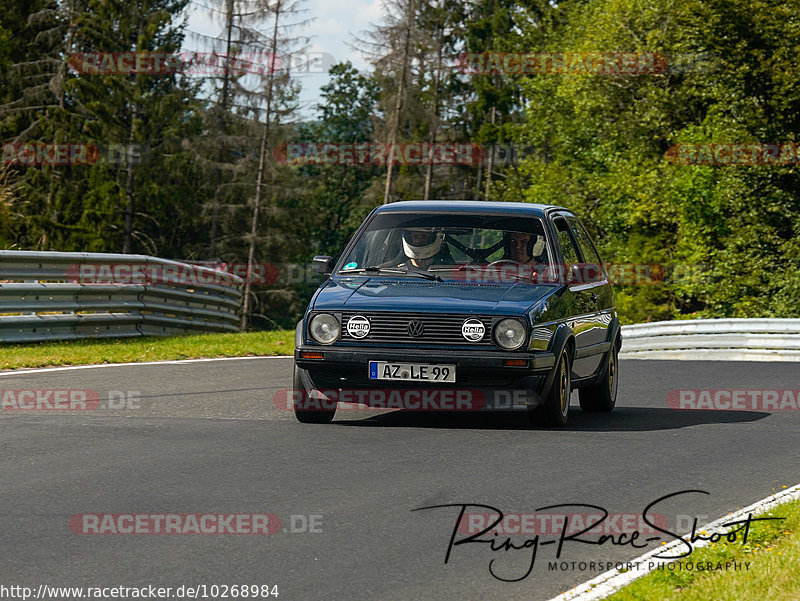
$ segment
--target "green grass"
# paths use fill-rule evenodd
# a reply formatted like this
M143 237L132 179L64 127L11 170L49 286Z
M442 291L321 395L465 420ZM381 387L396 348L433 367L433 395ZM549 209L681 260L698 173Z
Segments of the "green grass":
M787 518L782 521L755 522L751 527L746 546L741 544L741 534L737 543L718 542L694 551L691 556L681 559L685 562L713 562L739 562L742 566L740 570L685 571L654 570L606 599L612 601L670 600L693 601L794 601L800 598L800 499L773 508L764 515ZM744 562L750 562L748 571L743 569Z
M241 333L207 334L176 337L148 337L106 340L82 340L2 345L0 353L0 369L9 369L104 363L117 363L202 358L273 355L292 355L294 348L294 331L281 330L276 331Z

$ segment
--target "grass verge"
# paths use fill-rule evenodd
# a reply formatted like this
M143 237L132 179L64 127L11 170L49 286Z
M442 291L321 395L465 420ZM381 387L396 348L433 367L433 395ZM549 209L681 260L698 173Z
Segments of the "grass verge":
M732 562L740 563L740 569L684 570L655 570L633 582L609 597L609 601L673 600L690 601L763 601L794 601L800 598L800 500L795 500L772 508L762 516L783 517L783 521L756 522L752 524L746 545L741 544L741 538L735 543L717 542L696 550L690 556L681 560L685 566L690 562L717 565ZM749 561L748 569L743 565Z
M203 358L273 355L292 355L294 348L294 331L281 330L262 332L209 334L174 337L145 337L125 339L94 340L81 340L3 345L0 355L0 369L9 369L104 363L118 363Z

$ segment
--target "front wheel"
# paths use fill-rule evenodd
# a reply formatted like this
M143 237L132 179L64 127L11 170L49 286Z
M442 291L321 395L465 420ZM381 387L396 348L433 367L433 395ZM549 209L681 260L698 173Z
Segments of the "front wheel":
M312 399L313 388L308 387L304 380L308 380L307 372L295 365L293 375L293 395L292 400L295 417L300 423L323 424L330 423L333 419L338 403L325 397L320 392Z
M568 416L571 394L571 365L567 349L564 349L555 368L556 370L553 381L542 406L532 410L530 416L533 423L539 422L551 427L561 427L566 425Z
M609 412L614 409L616 400L618 384L618 350L615 342L609 351L607 358L605 367L602 375L597 383L579 390L579 400L582 411L587 412Z

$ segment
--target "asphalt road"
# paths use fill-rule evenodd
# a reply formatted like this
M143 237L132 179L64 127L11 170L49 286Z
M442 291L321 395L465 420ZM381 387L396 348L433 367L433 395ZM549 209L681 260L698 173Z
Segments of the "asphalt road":
M494 579L488 567L506 579L523 575L530 563L530 549L493 552L486 543L455 546L447 564L443 563L459 508L411 511L422 506L467 503L486 504L510 513L532 513L546 505L587 502L617 514L640 514L649 502L676 491L699 488L711 494L683 494L657 506L673 529L697 516L702 524L800 481L797 447L800 418L797 411L677 411L666 407L666 394L673 389L798 389L796 364L642 361L621 361L618 409L607 415L582 414L574 397L568 427L556 431L528 427L524 415L341 411L332 425L302 425L272 402L274 392L291 385L291 360L275 358L35 372L0 373L0 389L89 389L105 401L111 391L114 408L64 412L0 412L0 584L78 586L278 584L281 600L479 600L547 599L604 571L580 566L551 570L556 545L541 544L531 575L514 583ZM273 535L82 535L70 530L70 516L84 514L271 513L279 515L283 529ZM566 542L561 561L614 561L632 558L658 545L655 540L644 549ZM301 531L309 519L315 532ZM520 545L531 535L513 538Z

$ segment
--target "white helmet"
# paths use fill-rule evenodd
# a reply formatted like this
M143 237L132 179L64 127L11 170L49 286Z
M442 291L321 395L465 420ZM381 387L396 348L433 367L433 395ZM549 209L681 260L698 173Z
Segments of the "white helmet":
M437 232L427 228L409 228L403 230L402 239L403 248L407 257L414 259L427 259L436 255L441 248L444 236L441 232Z
M530 255L534 257L540 256L545 249L546 243L545 237L537 234L535 244L534 242Z

